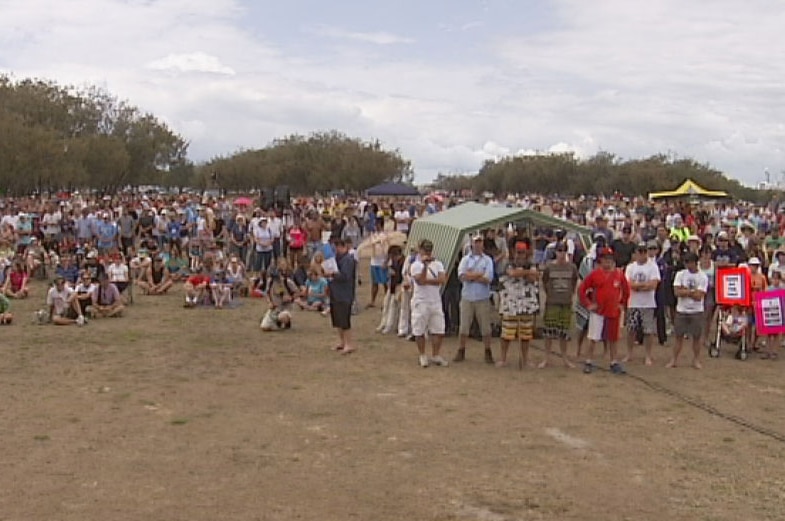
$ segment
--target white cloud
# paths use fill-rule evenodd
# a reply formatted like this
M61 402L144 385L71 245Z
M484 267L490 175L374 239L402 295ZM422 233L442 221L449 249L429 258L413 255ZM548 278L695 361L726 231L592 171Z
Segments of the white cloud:
M309 33L328 38L351 40L380 45L403 44L411 44L415 42L414 39L394 34L386 31L368 32L360 32L350 31L336 27L320 25L306 29Z
M285 134L335 128L359 137L376 138L413 160L420 183L438 172L477 172L484 161L511 154L572 152L584 158L602 149L627 158L671 151L711 164L750 183L760 179L764 166L777 173L785 167L785 107L781 100L785 50L780 34L785 22L785 11L772 9L768 0L696 0L606 1L552 0L548 24L520 34L506 19L492 19L495 9L473 13L450 26L411 23L412 13L369 26L369 19L348 19L336 28L320 2L310 1L309 19L280 16L280 31L258 29L241 0L68 0L0 0L0 65L18 76L48 77L67 84L98 84L163 118L192 143L191 154L197 161L242 148L262 146ZM521 6L521 20L529 15Z
M154 70L188 72L200 72L231 75L236 75L233 69L222 64L218 58L201 52L195 52L184 54L170 54L165 57L148 63L147 67Z

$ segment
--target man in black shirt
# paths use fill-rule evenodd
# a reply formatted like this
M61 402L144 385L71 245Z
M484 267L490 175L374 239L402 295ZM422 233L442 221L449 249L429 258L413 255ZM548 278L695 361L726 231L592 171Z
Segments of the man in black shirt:
M611 243L611 247L614 253L614 259L617 267L623 269L630 263L637 244L632 239L632 229L628 226L624 226L622 230L622 236Z

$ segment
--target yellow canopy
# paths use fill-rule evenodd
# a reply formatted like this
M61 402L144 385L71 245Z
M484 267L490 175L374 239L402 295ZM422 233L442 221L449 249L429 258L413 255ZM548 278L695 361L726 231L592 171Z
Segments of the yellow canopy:
M688 179L683 184L673 191L655 192L649 194L649 199L685 197L725 198L729 195L723 191L716 191L706 190L693 181Z

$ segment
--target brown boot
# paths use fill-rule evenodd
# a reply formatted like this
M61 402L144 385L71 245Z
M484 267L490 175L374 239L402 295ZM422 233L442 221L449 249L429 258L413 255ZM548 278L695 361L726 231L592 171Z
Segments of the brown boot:
M453 359L453 362L461 362L465 361L465 348L459 348L456 353Z
M485 362L489 364L494 364L494 360L493 357L492 352L490 349L486 349L485 352Z

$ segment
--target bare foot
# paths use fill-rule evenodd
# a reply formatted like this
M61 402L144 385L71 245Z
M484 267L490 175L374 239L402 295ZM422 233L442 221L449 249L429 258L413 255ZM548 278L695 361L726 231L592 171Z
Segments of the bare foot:
M631 360L630 355L627 355L621 360L623 363L627 363Z
M576 366L571 362L565 358L564 360L563 358L563 363L566 368L569 368L574 369Z
M548 365L548 360L542 360L538 365L537 367L540 369L543 369L547 367Z
M702 365L699 360L694 360L692 364L693 368L698 370L702 369Z
M356 349L354 348L344 348L341 352L342 355L347 355L352 353L356 351Z
M652 359L647 357L644 362L645 366L652 366L654 363Z
M676 362L675 360L671 360L665 367L668 368L675 368L677 367Z
M497 361L495 364L496 367L499 368L507 367L508 365L507 361L503 360L499 360L501 361Z

